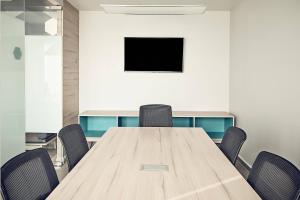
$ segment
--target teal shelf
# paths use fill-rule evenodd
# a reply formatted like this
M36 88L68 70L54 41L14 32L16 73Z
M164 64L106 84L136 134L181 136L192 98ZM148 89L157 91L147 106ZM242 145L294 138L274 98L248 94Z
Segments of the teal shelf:
M113 127L117 127L117 118L108 116L109 117L97 116L80 116L80 124L84 132L86 137L101 137L109 128Z
M86 131L84 132L86 137L102 137L106 131L107 130L101 130L99 131Z
M88 131L87 130L87 126L88 118L86 117L80 117L80 125L84 132Z
M118 117L118 126L121 127L138 127L139 125L139 118L137 117Z
M193 124L193 117L173 117L173 127L191 127L195 126Z
M231 126L233 126L233 118L209 117L196 117L195 120L195 127L200 127L204 129L208 134L211 138L216 139L222 139L226 130Z
M224 135L224 132L207 132L207 134L208 134L210 138L215 139L222 139Z
M86 137L102 137L109 128L114 127L139 127L139 116L80 116L80 124L84 131ZM203 117L173 117L173 127L199 127L203 128L212 139L222 139L227 128L234 125L234 117L215 117L205 116Z
M204 129L205 131L210 132L215 132L224 131L224 118L196 118L195 121L195 127L200 127Z
M224 121L225 119L224 126L224 130L227 130L229 127L234 126L234 122L233 118L225 118Z

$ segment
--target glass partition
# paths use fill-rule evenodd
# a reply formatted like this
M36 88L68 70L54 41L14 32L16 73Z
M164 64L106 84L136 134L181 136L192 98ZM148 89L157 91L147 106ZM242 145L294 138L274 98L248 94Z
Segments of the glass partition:
M52 0L44 1L26 0L25 7L25 15L23 16L25 20L25 47L26 51L25 56L25 90L26 102L25 106L26 110L26 123L25 132L46 133L57 133L63 127L63 110L62 106L63 100L62 94L63 78L63 69L62 64L63 58L62 45L62 1ZM63 162L63 153L61 149L51 145L51 149L47 147L49 153L53 161L59 164Z
M1 165L14 156L25 151L25 132L29 130L35 132L57 132L62 126L62 12L63 0L0 0L1 10L0 20L1 34L0 84L0 158Z
M24 15L25 4L24 0L5 1L1 0L0 26L1 28L1 42L0 77L0 149L1 165L14 156L24 151L25 149L25 92L25 45L24 41L25 35L25 24L24 19L20 18L20 16Z

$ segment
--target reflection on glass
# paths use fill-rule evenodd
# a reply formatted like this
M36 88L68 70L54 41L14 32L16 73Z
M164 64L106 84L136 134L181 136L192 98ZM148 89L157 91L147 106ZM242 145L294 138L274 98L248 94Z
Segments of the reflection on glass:
M27 11L25 15L25 19L26 23L25 25L26 35L50 35L54 36L61 35L62 33L62 22L61 18L62 12L61 10L55 10L53 11Z
M53 35L57 35L57 29L58 31L57 26L57 20L53 18L50 19L45 22L45 32L49 34L55 36Z

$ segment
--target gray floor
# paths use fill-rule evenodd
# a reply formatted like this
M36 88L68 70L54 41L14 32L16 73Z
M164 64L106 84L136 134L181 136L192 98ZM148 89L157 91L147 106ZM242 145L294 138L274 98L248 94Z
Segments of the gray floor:
M243 176L246 180L249 174L249 169L246 167L245 166L241 160L239 159L237 159L235 166L242 176Z
M63 166L59 167L55 167L56 172L59 180L60 182L68 173L68 166L66 162Z

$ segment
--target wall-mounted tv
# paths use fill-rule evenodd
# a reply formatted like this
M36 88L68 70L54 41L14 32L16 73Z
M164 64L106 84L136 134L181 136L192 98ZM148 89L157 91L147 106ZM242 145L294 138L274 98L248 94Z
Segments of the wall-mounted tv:
M125 67L125 71L140 71L163 72L183 72L183 46L184 38L153 38L131 37L124 37L125 46L124 61Z

